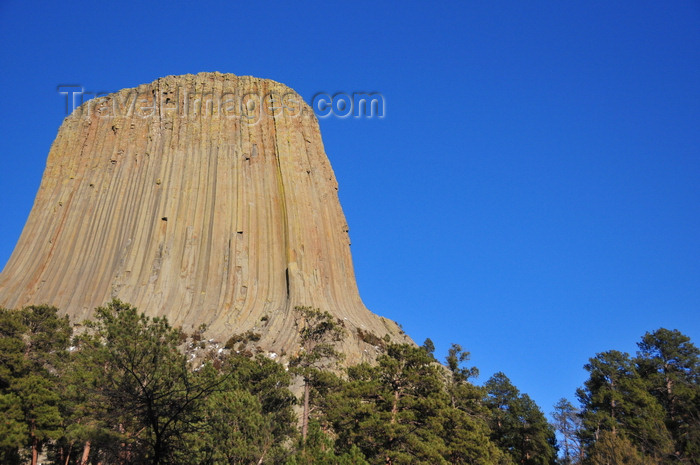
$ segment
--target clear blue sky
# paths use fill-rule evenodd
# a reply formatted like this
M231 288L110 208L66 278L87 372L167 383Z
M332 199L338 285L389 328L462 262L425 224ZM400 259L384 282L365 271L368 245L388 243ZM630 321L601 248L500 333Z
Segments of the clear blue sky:
M328 119L321 122L325 146L339 181L341 200L349 222L355 266L361 293L369 309L400 322L418 344L430 336L442 356L452 341L464 345L485 380L496 371L504 371L522 391L530 393L547 413L559 397L571 397L586 377L582 365L597 352L612 349L631 351L644 332L662 327L677 328L700 343L700 1L633 1L343 2L133 2L52 2L0 0L0 206L0 267L7 261L31 208L50 145L64 116L64 98L55 91L58 84L79 84L91 91L113 91L172 74L217 71L275 79L294 88L309 101L316 92L380 91L386 99L385 119Z

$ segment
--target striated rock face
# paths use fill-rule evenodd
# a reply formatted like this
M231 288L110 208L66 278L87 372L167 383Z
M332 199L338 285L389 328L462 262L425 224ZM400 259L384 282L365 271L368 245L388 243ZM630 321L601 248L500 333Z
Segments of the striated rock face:
M186 331L207 323L209 336L225 342L229 336L251 330L263 336L257 344L271 352L294 351L297 345L292 308L300 304L321 308L344 320L350 336L343 347L350 361L360 360L371 347L358 339L356 330L403 339L397 325L368 311L358 295L349 248L348 228L338 200L336 180L324 150L316 118L311 110L293 90L273 81L213 72L195 75L173 76L87 102L65 119L52 146L37 197L19 241L0 278L0 306L13 308L44 303L55 305L78 321L91 316L93 309L115 297L132 304L151 315L163 315Z

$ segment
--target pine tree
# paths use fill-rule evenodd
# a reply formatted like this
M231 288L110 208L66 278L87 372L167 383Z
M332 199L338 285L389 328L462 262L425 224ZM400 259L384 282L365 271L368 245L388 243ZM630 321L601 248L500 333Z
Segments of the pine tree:
M428 349L405 344L389 344L374 366L365 363L348 368L348 382L329 395L327 413L333 432L337 435L336 451L346 452L357 445L371 464L465 464L490 465L505 463L503 454L489 441L488 428L482 418L471 409L471 391L455 389L455 400L448 392L447 379L450 375L436 361ZM459 397L463 393L469 393L466 400Z
M290 366L302 377L304 385L302 420L302 441L306 442L311 407L310 403L312 386L315 375L320 369L332 367L342 358L342 354L335 349L335 344L341 341L345 334L343 320L335 319L330 313L309 307L295 307L295 324L299 333L301 349L299 353L291 359Z
M215 464L250 463L262 463L267 456L274 441L272 433L273 427L270 417L263 414L259 400L246 390L236 388L231 386L220 392L212 394L207 401L207 413L204 421L205 429L199 433L204 440L204 444L199 449L212 448L211 462Z
M59 406L61 400L58 393L59 377L72 331L66 317L59 317L56 307L42 305L27 307L19 311L0 309L1 354L2 362L0 366L0 401L7 419L0 426L0 431L6 437L1 442L8 462L19 456L19 449L26 445L30 450L30 460L33 465L37 464L39 452L49 440L56 439L61 435L62 417Z
M601 431L597 440L591 446L589 453L588 464L593 465L658 465L658 462L649 458L645 458L635 446L622 434L614 434L610 431Z
M20 400L18 396L11 392L0 394L0 427L0 463L9 465L14 464L18 464L20 460L20 450L24 445L28 436L28 426L24 420L24 415L20 406Z
M234 438L238 437L238 450L256 457L251 463L284 463L289 452L284 446L296 437L295 418L293 409L296 399L289 389L291 377L282 365L261 355L254 359L234 354L226 359L221 371L228 379L220 391L209 398L207 418L219 419L213 422L206 421L207 430L211 430L213 434L206 437L206 441L214 444L221 453L231 455L223 445L228 440L223 432L228 430L234 432ZM231 416L227 415L225 409L219 409L218 398L223 399L225 406L230 406ZM240 410L248 412L245 416L233 411L237 403L244 403ZM224 428L216 428L217 422L223 422ZM225 463L240 463L233 460Z
M0 463L14 464L19 463L21 450L27 442L29 428L25 420L24 414L20 406L20 397L11 389L18 379L25 375L27 369L24 355L25 345L23 338L26 328L23 323L21 312L0 308Z
M487 392L486 403L491 409L492 413L491 427L493 441L513 458L514 462L529 465L547 465L555 463L556 453L556 441L553 429L546 420L543 413L527 394L521 394L504 373L500 372L495 374L486 382L485 387Z
M323 431L319 422L315 420L311 420L309 424L309 432L305 446L296 452L286 463L286 465L309 465L322 464L345 465L369 465L364 456L358 447L353 445L348 452L337 454L334 448L334 441Z
M646 383L647 389L658 401L665 410L665 423L674 440L674 457L682 462L696 464L700 462L700 350L691 342L689 338L678 331L661 328L653 332L646 333L638 345L639 349L635 361L638 371Z
M103 375L107 360L99 358L107 354L103 351L92 351L92 344L84 344L86 335L75 339L76 350L71 351L68 366L62 375L61 386L62 401L61 406L65 424L62 440L65 444L66 452L62 455L64 464L73 453L81 455L77 465L87 465L91 455L102 447L119 441L117 432L110 429L111 418L107 410L109 403L104 391Z
M576 408L567 399L563 398L554 405L553 420L553 425L555 429L562 436L561 447L562 456L561 465L569 465L580 464L584 456L583 449L579 437L582 425L580 415L580 410Z
M471 383L469 379L478 377L480 371L475 367L465 367L463 364L470 360L470 356L469 352L464 351L460 345L456 344L452 344L449 350L446 359L446 365L450 374L447 384L451 402L453 408L458 408L466 412L471 416L478 417L485 421L488 419L488 412L482 402L484 395L484 391Z
M485 394L484 389L473 384L468 380L478 377L479 371L476 367L469 367L464 364L470 360L470 354L464 350L459 344L452 344L445 361L449 374L446 386L452 408L444 413L445 423L445 440L449 451L448 458L449 463L475 463L479 460L483 463L501 463L507 458L491 441L489 437L491 432L488 425L489 411L483 401Z
M446 451L444 442L439 435L442 429L441 420L438 411L449 404L443 389L441 376L432 356L424 349L406 344L390 344L387 348L387 353L379 357L376 366L362 364L348 369L349 382L336 402L337 408L330 413L334 429L338 435L341 448L347 449L354 444L360 447L370 463L385 463L389 464L408 463L433 464L447 463L444 457Z
M660 462L669 457L672 446L670 436L664 424L664 412L660 404L647 391L644 382L637 372L628 354L613 350L600 353L584 366L590 375L583 388L577 391L577 395L582 405L583 430L582 435L589 453L603 432L609 432L612 437L620 435L630 440L641 453Z
M176 464L187 457L190 446L187 441L201 424L206 397L219 390L223 381L208 365L194 371L178 347L183 337L180 331L172 328L165 318L149 318L127 304L114 300L106 306L96 309L96 320L87 326L93 331L83 336L80 345L92 366L101 369L99 382L93 392L104 400L106 419L113 431L119 434L118 442L111 447L116 461L129 463Z
M24 420L28 427L29 439L29 446L31 450L31 465L37 465L38 457L43 445L49 440L58 438L61 433L62 418L59 409L60 397L55 389L55 382L43 374L32 373L20 378L14 383L13 388L20 400L20 406L23 412Z

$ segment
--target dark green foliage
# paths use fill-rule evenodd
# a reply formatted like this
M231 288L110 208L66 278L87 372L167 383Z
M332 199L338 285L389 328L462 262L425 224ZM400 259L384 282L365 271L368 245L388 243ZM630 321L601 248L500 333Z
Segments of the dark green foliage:
M619 434L615 434L610 431L601 431L597 440L591 444L589 451L589 455L586 463L593 465L609 465L613 464L628 465L656 465L660 462L650 458L645 458L642 454L625 435Z
M336 350L335 345L342 340L345 335L344 324L342 320L334 318L329 312L309 307L295 307L295 325L299 333L300 345L300 352L292 360L290 366L298 367L302 371L311 368L322 368L332 366L343 356Z
M631 441L643 454L660 462L669 456L672 447L671 438L664 424L664 412L662 407L646 389L645 383L638 373L634 364L628 354L613 350L597 354L585 367L590 374L589 378L577 393L583 407L582 415L584 428L582 435L585 443L589 448L600 439L601 431L607 431L613 436L622 435Z
M422 346L422 347L426 352L429 355L434 358L434 356L435 346L433 342L430 338L426 338Z
M24 309L21 313L25 329L25 354L31 368L37 369L41 367L51 370L57 370L65 359L67 355L66 351L72 335L72 330L67 316L59 317L58 310L54 307L44 305L40 306L31 306Z
M84 335L79 341L86 372L91 372L97 382L83 385L95 399L99 398L104 406L104 420L113 432L119 433L112 447L118 459L146 463L177 463L178 452L188 450L186 435L196 431L207 396L217 391L222 381L210 366L205 366L194 372L188 364L185 355L177 349L181 341L181 331L171 328L165 318L149 318L128 305L114 299L109 305L96 309L96 320L87 325L93 332Z
M116 300L101 309L70 346L71 330L67 319L59 317L55 308L39 305L16 311L0 309L0 463L10 465L36 461L45 452L47 464L168 464L179 465L278 464L297 465L322 463L346 465L403 464L549 465L555 463L554 426L562 437L561 465L635 465L698 464L700 441L700 393L698 388L700 351L681 332L662 329L644 335L635 358L617 351L602 352L585 365L590 377L579 391L580 411L564 398L555 406L553 426L548 424L538 406L499 372L479 388L470 382L479 371L467 365L470 355L457 344L449 349L444 366L437 363L430 338L420 347L380 340L358 330L358 337L383 349L375 364L362 363L342 371L335 365L341 356L336 347L345 334L342 322L323 311L306 307L296 308L301 350L290 359L290 370L267 357L208 352L189 361L185 349L206 349L203 326L189 337L163 319L147 317L128 305ZM296 399L289 389L293 375L301 377L304 387L304 412L301 435L293 409ZM231 344L254 341L257 333L247 332Z
M376 366L362 364L348 369L349 381L337 392L329 396L331 405L327 413L338 440L335 444L340 451L349 451L354 446L358 446L371 464L400 463L429 464L465 463L486 464L500 463L501 453L489 442L487 425L474 417L470 411L452 407L444 382L444 371L425 348L402 344L389 344L385 355L379 356Z
M21 400L17 395L12 392L7 392L0 395L0 411L4 415L0 423L0 449L6 451L19 448L25 444L28 433L28 425L24 420L24 416L21 406ZM5 464L8 460L2 460Z
M273 447L276 439L273 433L274 428L273 417L264 413L259 399L249 391L231 386L226 389L211 395L207 401L206 412L199 437L205 439L194 450L207 454L200 458L201 462L207 462L215 464L244 463L256 463L261 459L269 458L274 455Z
M446 359L446 364L450 375L446 383L448 392L452 406L468 413L470 416L478 418L484 422L488 421L489 415L488 410L482 401L484 397L484 390L472 384L469 379L478 377L479 372L476 367L467 367L463 366L470 358L469 352L464 351L460 345L456 344L452 344L449 350Z
M17 392L16 383L29 372L24 354L25 344L22 337L27 328L23 325L21 311L15 311L0 309L0 463L19 463L19 456L18 452L27 442L29 427L21 407L21 399Z
M690 342L690 338L677 331L662 328L651 333L646 333L638 345L640 349L635 360L639 374L645 380L647 391L656 398L665 411L665 424L673 439L674 444L673 457L681 462L700 463L700 350Z
M9 310L0 308L0 389L7 389L11 384L13 379L20 376L26 371L25 344L23 337L27 329L23 322L22 311Z
M365 364L349 369L349 382L338 396L333 410L329 412L334 429L338 435L341 449L349 449L353 444L358 445L371 463L445 463L442 454L444 445L434 437L438 419L435 410L439 406L434 397L439 396L441 390L440 375L426 351L409 345L389 345L386 355L379 357L377 367Z
M581 433L589 463L618 463L671 464L700 464L700 388L698 384L700 373L700 351L691 343L689 338L678 331L661 328L651 333L646 333L638 345L640 349L633 360L627 353L612 351L600 353L585 366L591 376L577 393L582 405L583 426Z
M89 392L88 396L82 399L77 395L73 414L75 418L81 418L81 405L87 405L91 415L81 420L85 427L73 433L73 439L91 442L98 450L97 454L109 461L135 463L200 464L256 463L260 459L269 464L279 459L281 446L294 432L292 406L294 399L288 390L289 376L278 363L262 358L255 360L236 355L224 361L220 372L207 362L191 365L179 347L183 341L183 334L160 318L150 319L132 307L119 301L112 301L108 306L97 309L95 321L86 324L92 330L78 338L79 350L76 355L78 392Z
M492 376L485 385L487 392L486 403L492 411L491 425L493 441L503 450L507 452L515 462L530 465L545 465L555 463L556 455L556 442L554 432L541 410L527 394L520 394L519 390L514 386L505 374L499 372Z
M334 441L322 430L318 421L312 420L309 424L309 428L308 435L303 447L298 449L297 453L288 459L285 465L307 465L322 464L345 465L369 465L361 451L357 446L352 446L349 451L338 455L334 448Z
M31 463L36 463L38 454L47 442L60 437L62 429L62 417L60 409L59 381L67 355L67 349L71 334L71 329L67 318L58 317L57 308L46 306L31 306L18 311L0 309L0 406L5 417L0 423L0 455L5 463L12 463L19 458L18 449L29 447Z
M87 331L75 339L74 346L69 352L70 329L67 319L58 317L55 309L42 306L13 311L0 309L0 448L0 464L22 463L26 456L36 460L41 449L48 444L49 463L77 464L83 455L88 462L135 464L146 463L190 464L283 463L289 455L288 442L295 436L294 397L288 389L290 377L280 364L264 358L253 360L240 356L227 358L220 372L208 363L189 364L180 347L187 338L180 331L170 327L165 319L148 318L129 305L115 301L97 310L95 321L86 322ZM193 336L201 339L202 329Z
M447 366L452 375L452 383L457 384L464 383L470 379L478 377L479 373L478 369L475 367L463 367L462 364L470 360L470 356L469 352L465 352L459 344L452 344L449 350L446 358Z
M295 325L299 333L300 345L300 352L290 359L290 366L296 374L302 377L304 385L302 412L302 442L306 441L311 410L311 392L314 387L314 380L318 378L318 373L321 369L334 367L337 362L344 356L336 350L335 345L341 341L346 334L343 321L335 318L328 312L308 307L295 307Z
M262 458L264 463L281 463L289 452L282 446L296 435L296 418L292 409L296 399L288 389L291 377L280 364L261 356L253 359L239 355L232 355L221 370L228 378L223 390L211 398L208 403L207 428L211 433L205 436L210 442L213 437L214 448L219 457L229 457L224 463L245 463L254 456L253 464ZM236 447L228 451L227 442L235 441ZM232 450L239 450L238 455L233 454Z

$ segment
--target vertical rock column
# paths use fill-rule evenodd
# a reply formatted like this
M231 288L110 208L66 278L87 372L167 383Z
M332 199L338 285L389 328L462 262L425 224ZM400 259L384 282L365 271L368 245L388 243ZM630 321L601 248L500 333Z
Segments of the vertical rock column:
M346 323L349 335L344 348L350 361L361 359L366 348L357 338L357 329L401 339L397 325L368 311L359 296L353 270L346 222L338 199L336 179L324 151L317 120L303 100L289 88L274 81L216 73L194 75L172 76L85 103L64 121L49 152L46 169L31 212L17 246L0 277L0 306L11 307L45 303L57 306L77 321L91 316L93 309L115 297L132 304L151 315L163 315L187 331L207 323L211 336L221 339L252 329L262 335L259 345L271 351L294 350L296 341L292 310L298 304L326 309Z

